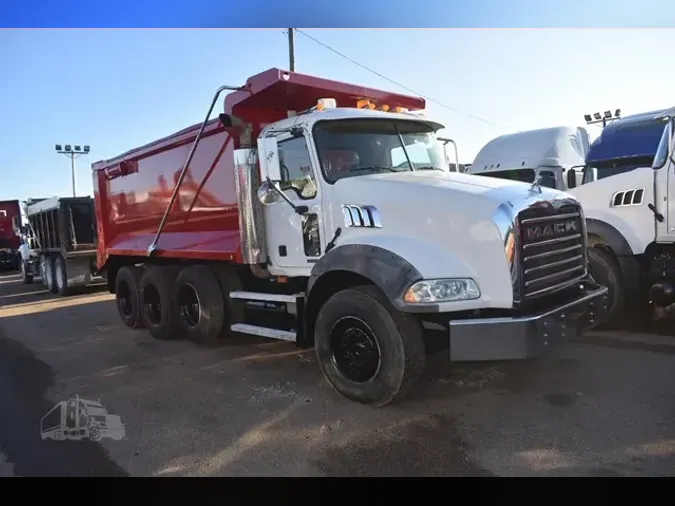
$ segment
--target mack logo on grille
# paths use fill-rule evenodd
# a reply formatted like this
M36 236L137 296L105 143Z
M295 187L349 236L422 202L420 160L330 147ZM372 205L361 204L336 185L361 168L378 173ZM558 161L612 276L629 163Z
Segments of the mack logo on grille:
M551 238L578 233L578 224L576 220L567 220L561 222L530 227L526 229L526 235L528 240Z

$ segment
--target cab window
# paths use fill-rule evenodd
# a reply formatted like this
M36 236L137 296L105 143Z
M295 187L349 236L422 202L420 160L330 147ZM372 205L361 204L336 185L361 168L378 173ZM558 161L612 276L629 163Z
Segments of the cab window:
M311 166L311 162L309 152L306 141L304 137L298 137L282 141L278 143L278 153L282 179L279 185L282 190L293 190L301 199L309 199L315 197L317 192L315 179Z

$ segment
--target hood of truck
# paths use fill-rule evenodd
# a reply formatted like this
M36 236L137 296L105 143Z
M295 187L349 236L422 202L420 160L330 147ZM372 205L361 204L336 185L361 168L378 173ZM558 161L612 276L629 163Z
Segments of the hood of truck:
M511 307L513 298L510 270L506 260L505 239L494 219L495 214L502 205L515 209L541 201L570 200L570 195L557 190L541 188L542 192L532 191L529 184L480 176L434 171L403 172L352 177L339 180L327 190L331 195L326 195L332 208L330 229L326 232L331 235L339 227L343 229L336 244L368 244L385 249L405 259L415 267L425 279L472 278L478 283L482 300L452 303L456 309L470 309L480 307ZM354 206L376 214L379 227L349 223L350 212L342 206Z
M437 195L444 200L451 198L476 202L481 202L481 206L499 205L510 200L524 199L537 195L546 200L552 200L558 198L569 198L569 194L541 186L541 193L531 190L531 184L508 180L453 172L431 171L416 171L401 173L386 173L346 178L336 181L335 188L337 194L347 197L364 192L374 196L380 194L385 198L397 198L401 204L416 198L422 198L418 205L425 205L424 199L427 194ZM455 207L451 200L441 207ZM486 208L483 210L490 214L495 210Z

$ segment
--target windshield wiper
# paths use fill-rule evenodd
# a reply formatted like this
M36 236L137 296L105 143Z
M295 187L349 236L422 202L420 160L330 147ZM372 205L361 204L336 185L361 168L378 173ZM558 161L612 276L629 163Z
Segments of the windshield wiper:
M442 171L442 169L437 167L431 166L423 166L419 167L415 167L415 170L438 170Z
M381 171L398 172L402 172L399 170L397 170L390 167L380 166L363 166L355 168L349 170L348 172L353 173L353 172L372 171Z

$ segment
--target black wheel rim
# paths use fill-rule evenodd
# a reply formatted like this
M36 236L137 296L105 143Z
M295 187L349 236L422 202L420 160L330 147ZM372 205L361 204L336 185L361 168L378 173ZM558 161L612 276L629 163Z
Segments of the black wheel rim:
M161 320L161 316L162 308L159 293L156 287L152 285L147 285L144 290L144 312L149 321L154 324L159 324Z
M181 317L189 327L194 327L198 325L200 318L200 304L198 295L194 287L189 284L184 284L178 289L177 300Z
M119 311L123 316L127 317L131 315L132 311L131 290L127 283L122 282L117 289L117 302Z
M381 360L380 348L373 332L365 322L355 317L346 317L339 320L333 327L330 333L329 341L332 361L343 375L349 380L356 383L365 383L373 379L379 371Z

